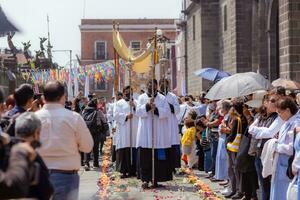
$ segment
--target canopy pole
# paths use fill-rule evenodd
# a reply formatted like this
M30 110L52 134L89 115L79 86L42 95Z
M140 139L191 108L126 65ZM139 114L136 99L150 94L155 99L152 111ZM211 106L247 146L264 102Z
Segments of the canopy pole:
M157 27L155 28L154 43L154 48L152 56L153 56L152 63L152 96L151 94L153 103L155 99L154 91L154 87L155 71L155 66L157 62ZM154 110L152 110L152 183L154 186L155 182L155 151L154 147L155 147L154 143L155 141L154 124Z

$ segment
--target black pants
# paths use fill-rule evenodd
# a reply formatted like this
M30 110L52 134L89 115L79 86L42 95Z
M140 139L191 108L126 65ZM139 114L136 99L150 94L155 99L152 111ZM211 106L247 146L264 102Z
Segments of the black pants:
M103 150L103 148L105 140L101 140L100 138L100 154L102 154Z
M258 178L256 172L257 171L252 171L248 172L242 173L242 192L244 192L246 199L257 198L257 194L256 192L259 187L258 184Z
M99 165L99 151L100 135L98 134L92 134L93 139L94 143L93 150L93 163L94 167L98 167ZM89 166L89 162L91 159L91 153L88 153L84 156L86 156L85 160L85 164ZM103 146L104 142L103 140L102 146L101 149Z
M155 175L155 181L158 182L162 182L169 181L173 179L172 171L173 171L172 167L171 156L171 148L167 148L169 149L162 149L163 152L164 150L165 156L166 156L164 160L159 160L158 157L158 149L155 149ZM152 149L148 148L138 148L138 158L139 170L139 175L142 181L145 182L150 182L152 179Z
M204 171L204 152L202 146L201 147L200 142L198 139L196 142L197 147L198 163L198 170L200 171Z

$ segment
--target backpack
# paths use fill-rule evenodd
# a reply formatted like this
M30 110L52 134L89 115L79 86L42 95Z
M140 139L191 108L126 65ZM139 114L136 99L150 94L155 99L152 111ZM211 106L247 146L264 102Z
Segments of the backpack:
M15 135L15 128L16 118L22 113L19 113L15 114L15 115L11 117L9 116L5 116L0 119L0 127L2 130L2 131L6 133L12 137L16 136Z
M84 110L82 114L82 116L84 120L85 121L87 126L91 133L94 133L98 131L100 126L99 125L97 122L97 110Z

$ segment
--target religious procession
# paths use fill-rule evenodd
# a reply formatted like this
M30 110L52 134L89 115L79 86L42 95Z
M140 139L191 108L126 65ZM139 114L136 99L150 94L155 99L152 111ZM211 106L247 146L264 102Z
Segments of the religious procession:
M24 19L14 12L16 0L0 2L0 199L61 200L157 200L161 199L180 200L220 200L231 199L254 200L300 200L300 86L300 41L297 26L300 22L300 0L272 1L222 1L168 0L164 8L177 4L174 14L181 13L179 18L170 13L144 14L152 18L103 16L111 13L92 14L95 5L101 5L109 10L111 3L104 1L100 3L93 0L77 3L67 0L59 6L48 1L46 8L40 8L36 0L31 0L27 3L37 8L37 16L45 17L47 31L37 32L38 36L29 34L41 22L27 24L25 28L18 25ZM72 15L81 22L74 28L71 21L61 9L70 5L83 9L83 16ZM56 39L58 26L63 26L66 35L60 35L62 40ZM114 1L120 16L126 4ZM79 31L81 36L67 36L67 32Z

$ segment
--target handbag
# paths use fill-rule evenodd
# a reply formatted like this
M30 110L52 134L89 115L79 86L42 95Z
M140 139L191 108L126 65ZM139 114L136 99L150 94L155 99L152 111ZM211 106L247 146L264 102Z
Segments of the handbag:
M297 200L298 198L298 186L299 185L295 184L297 179L297 176L295 176L292 181L289 185L287 192L287 200Z
M238 116L237 121L238 119L237 132L237 133L235 138L233 142L228 142L227 145L227 149L232 152L236 153L238 152L241 140L242 134L241 135L242 129L241 124L241 120Z
M242 136L239 149L236 158L236 170L237 168L240 172L244 172L251 171L251 169L255 168L254 163L254 156L250 156L248 153L250 146L251 140L253 140L249 137L248 130L244 131L246 132Z
M288 161L288 165L287 169L286 174L291 180L292 178L293 180L294 176L292 169L292 165L295 155L295 150L293 147L293 154L289 157ZM295 134L296 134L294 131L293 145L294 147L295 137L296 139Z

